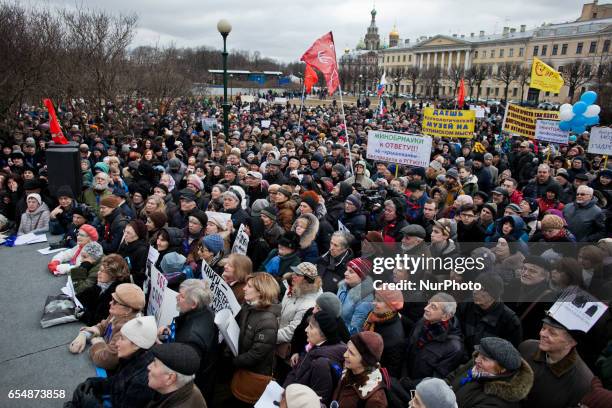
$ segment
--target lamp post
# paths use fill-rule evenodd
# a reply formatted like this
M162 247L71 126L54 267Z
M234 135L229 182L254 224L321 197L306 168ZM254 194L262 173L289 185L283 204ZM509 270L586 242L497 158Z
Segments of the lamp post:
M230 23L227 20L223 19L218 22L217 26L218 32L222 35L223 39L223 51L222 55L223 63L223 81L224 95L222 107L223 109L224 131L225 136L228 137L229 135L229 118L228 118L230 107L231 106L228 102L227 97L227 89L228 85L227 76L227 57L228 55L226 45L226 41L227 37L231 31L232 27Z
M230 100L233 101L233 79L234 75L232 74L229 75L230 79Z

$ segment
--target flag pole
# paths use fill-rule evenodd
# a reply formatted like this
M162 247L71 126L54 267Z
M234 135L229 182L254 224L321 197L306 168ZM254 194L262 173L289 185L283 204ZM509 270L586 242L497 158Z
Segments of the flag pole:
M300 130L300 126L301 120L302 110L304 103L305 85L305 83L304 82L302 92L300 109L299 113L298 126L298 133Z
M348 128L346 121L346 117L344 107L342 91L340 80L339 82L338 87L340 95L342 114L343 120L345 127L345 131L347 143L347 145L349 153L349 158L351 170L351 174L354 176L355 175L353 166L353 162L352 157L350 145L350 140Z

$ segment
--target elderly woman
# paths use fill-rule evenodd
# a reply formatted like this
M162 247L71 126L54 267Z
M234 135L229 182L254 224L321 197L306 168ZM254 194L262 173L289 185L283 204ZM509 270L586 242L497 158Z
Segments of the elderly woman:
M102 257L104 256L102 246L98 243L94 241L85 245L81 251L81 259L82 261L80 265L71 269L69 273L71 279L77 296L86 289L95 285L97 281L97 273L100 267Z
M21 220L17 235L21 235L29 233L42 233L49 230L50 212L47 204L43 202L39 193L32 193L27 195L26 203L27 207L25 212L21 216Z
M135 317L141 312L145 305L145 297L141 288L136 285L129 283L124 283L117 286L110 302L109 314L107 318L95 325L81 328L79 334L71 343L69 348L72 353L80 353L84 351L88 339L91 344L89 354L94 364L99 367L109 370L114 370L118 367L119 359L117 352L117 343L119 334L124 324Z
M344 275L345 279L339 283L337 295L342 305L342 317L351 335L359 332L362 328L372 308L372 303L374 299L373 279L368 275L372 269L372 262L365 258L355 258L348 263Z
M382 408L388 406L385 390L387 384L380 369L380 360L384 346L382 337L376 333L368 331L354 334L348 343L347 350L344 354L344 371L337 388L334 393L334 400L342 407L356 407L361 406L371 408Z
M244 288L246 284L247 277L252 274L252 263L250 258L241 254L233 253L228 257L224 266L222 276L224 280L231 288L239 304L244 304Z
M106 378L96 377L89 378L83 383L78 386L73 395L72 401L67 403L64 407L103 406L103 396L110 395L110 402L113 408L130 408L145 407L155 397L155 391L148 387L148 366L153 360L153 355L147 351L155 344L157 328L154 316L145 316L132 319L123 325L117 336L116 344L118 364L115 374Z
M78 300L84 305L84 312L80 319L84 324L93 325L101 321L109 315L109 304L112 299L112 295L118 286L123 283L129 283L130 276L128 266L125 260L120 256L116 254L112 254L104 257L100 263L95 275L90 271L88 276L83 281L82 276L78 276L79 269L75 268L70 272L71 276L75 276L77 279L75 283L75 289ZM80 291L76 288L83 288Z
M280 290L278 283L271 275L263 272L258 272L248 278L244 291L245 303L236 317L240 328L238 344L238 354L233 360L233 364L237 369L232 379L231 390L234 397L238 400L248 404L254 404L261 396L272 377L274 361L274 354L277 337L280 308L277 303Z
M304 262L316 262L319 257L319 252L317 244L315 240L318 232L319 222L316 216L312 214L301 214L293 224L292 229L300 238L300 249L298 253L299 258Z
M320 311L308 318L308 325L305 330L308 342L305 356L295 365L285 380L283 388L296 383L306 385L315 391L321 398L321 402L326 406L331 402L333 391L341 372L344 360L343 356L346 350L346 346L340 339L338 325L338 319L324 311Z
M82 259L80 254L84 246L90 242L98 240L98 234L95 228L88 224L83 224L80 228L77 234L77 245L74 247L60 252L54 256L48 266L49 271L55 275L64 275L69 272L70 269L81 264Z
M527 397L534 381L534 374L530 366L521 356L518 350L509 341L495 337L484 337L476 348L473 359L450 374L447 379L456 394L458 406L467 408L488 406L495 407L519 408L523 399Z
M322 280L323 291L328 292L337 292L338 284L342 279L347 264L353 256L353 252L350 248L350 235L339 231L332 234L328 251L321 255L317 262L318 273Z

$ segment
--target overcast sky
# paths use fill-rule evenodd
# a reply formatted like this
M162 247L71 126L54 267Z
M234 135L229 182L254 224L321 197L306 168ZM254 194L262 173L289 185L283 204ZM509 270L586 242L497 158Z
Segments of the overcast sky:
M222 40L216 29L216 24L220 18L227 18L234 28L228 38L228 48L262 52L262 56L275 58L286 62L297 61L314 40L328 31L333 31L338 53L346 47L354 48L360 38L364 36L370 21L370 13L373 3L369 0L123 0L83 0L87 6L115 12L134 13L138 15L138 30L133 45L174 44L179 47L204 45L218 48L222 46ZM451 34L464 34L468 37L470 32L500 33L504 26L517 27L525 23L528 29L550 22L556 23L573 21L579 17L583 1L572 0L376 0L377 24L382 40L388 38L388 33L396 22L401 39L410 38L412 43L420 35ZM76 0L27 0L33 5L55 7L59 6L74 7Z

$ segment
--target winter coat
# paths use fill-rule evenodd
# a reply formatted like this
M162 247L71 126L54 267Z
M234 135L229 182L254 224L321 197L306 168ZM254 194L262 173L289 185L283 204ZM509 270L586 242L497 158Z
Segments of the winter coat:
M73 267L69 272L77 296L86 289L96 285L97 283L97 273L100 267L100 262L95 263L97 264L92 264L88 262L83 262L77 267ZM100 321L100 319L96 321Z
M379 219L379 227L377 230L381 231L383 235L384 242L401 242L403 236L400 231L408 224L406 220L402 218L397 219L390 223L384 221L384 214L382 214Z
M280 305L276 304L263 308L252 305L244 304L237 316L237 321L240 328L240 333L238 343L238 354L233 360L233 365L238 368L242 368L263 375L271 375L273 370L274 358L278 328L279 328L278 318L280 314Z
M557 188L557 191L560 191L560 186L551 175L545 183L541 183L536 179L533 180L526 185L523 190L523 197L530 197L535 199L539 198L546 197L546 191L549 186L553 186Z
M529 339L538 338L542 324L541 320L551 306L554 301L556 296L554 292L549 289L547 280L534 285L522 285L518 278L509 284L504 292L507 297L512 299L516 299L518 302L508 303L508 305L516 314L520 318L524 338Z
M315 240L318 232L319 222L315 215L311 214L304 214L299 217L308 218L308 225L300 238L300 248L298 252L298 255L303 262L307 262L316 263L319 257L319 253L317 244ZM295 231L297 226L296 221L293 225L292 230Z
M574 349L564 358L553 364L547 363L545 353L539 350L539 340L527 340L519 346L518 350L534 372L535 380L530 392L523 403L523 407L554 408L575 407L590 390L591 381L594 375Z
M53 256L52 260L61 262L57 267L58 274L67 274L71 269L80 265L81 263L81 251L83 247L79 245L77 245L72 248L67 249L58 253Z
M193 382L190 382L177 390L169 394L163 395L156 395L154 399L147 405L147 408L206 408L206 402L202 394L198 388Z
M497 376L480 378L466 383L462 385L461 381L474 366L474 361L471 360L449 375L447 379L454 391L457 399L458 406L468 408L478 408L482 407L501 408L521 408L521 402L528 394L533 384L534 378L534 374L528 363L524 360L521 361L521 365L517 371L511 374L504 374Z
M98 194L93 188L89 188L84 191L81 198L80 202L86 205L94 211L96 216L100 219L100 211L99 213L100 203L101 199L113 194L111 190L107 189Z
M342 368L344 361L343 355L347 348L346 344L341 342L336 344L330 344L324 343L319 346L314 346L299 362L288 375L283 386L285 388L291 384L302 384L307 386L313 390L321 398L321 402L326 406L331 402L335 386L339 381L339 377L333 378L336 374L332 365L333 363Z
M292 200L288 200L284 202L277 205L277 222L286 232L291 231L295 216L295 212L297 207L297 203Z
M277 344L291 342L295 329L300 323L306 311L315 306L316 298L321 294L321 290L315 292L303 294L299 296L294 295L290 296L286 293L282 300L281 305L282 306L278 332L277 335Z
M58 235L66 233L69 227L72 223L73 215L73 211L75 207L80 205L73 199L71 205L67 208L62 208L62 212L56 215L54 219L50 217L49 226L50 233L54 235Z
M78 319L82 322L89 326L95 325L97 323L108 317L110 305L109 304L112 299L112 295L119 284L127 282L119 281L114 281L103 293L98 285L95 283L91 286L85 289L80 294L76 294L78 299L84 307L84 314Z
M458 319L454 316L449 322L449 327L446 332L436 335L433 339L425 343L422 348L418 348L417 344L421 330L424 326L425 322L423 318L417 322L408 340L407 357L407 375L412 382L412 386L416 386L423 378L429 377L444 378L459 366L464 359L465 355L461 332Z
M305 312L300 323L296 328L291 342L291 355L295 353L302 355L306 354L305 347L308 342L305 330L309 324L309 319L313 314L313 307ZM341 341L347 344L350 339L350 335L341 317L337 317L338 332L338 336Z
M404 361L406 342L404 328L401 319L397 313L393 318L387 321L379 322L375 323L374 331L383 337L384 347L380 362L381 366L387 369L390 376L400 378Z
M361 174L360 175L352 176L346 179L345 182L352 186L352 185L356 183L360 184L363 188L367 190L375 187L375 185L374 181L365 175Z
M109 316L94 326L98 329L101 336L105 341L95 344L90 348L89 353L91 359L96 366L109 370L114 370L117 366L119 362L117 351L116 343L122 327L126 323L137 316L134 312L127 315L118 317Z
M239 203L237 208L229 210L224 210L223 212L231 214L231 219L233 226L234 230L238 231L240 227L249 216L247 212L243 209L241 208Z
M598 240L606 237L605 217L601 208L596 205L597 199L593 198L587 204L579 204L575 201L566 205L563 211L563 215L568 224L568 228L575 236L579 242L597 242Z
M341 315L351 335L357 333L361 330L366 319L373 307L372 303L374 300L374 291L372 278L367 276L358 284L351 288L346 284L345 279L339 283L337 295L341 303Z
M50 213L47 204L43 202L37 209L32 212L26 211L21 215L21 219L17 235L21 235L29 233L40 233L47 232L49 228Z
M478 177L472 174L465 180L461 180L462 186L462 188L465 194L473 197L475 193L479 191L478 182L479 181Z
M263 233L263 237L271 248L276 248L278 244L278 241L281 235L285 232L282 227L278 223L274 223L271 228L265 229Z
M143 284L146 279L146 265L149 249L149 245L145 240L139 239L130 243L122 242L116 252L125 259L129 267L130 273L133 278L135 284L136 284L142 288Z
M319 258L317 265L318 274L322 280L322 288L324 292L328 292L337 293L338 289L338 283L343 279L347 264L353 257L353 252L348 248L343 254L335 258L328 251Z
M115 208L105 219L103 224L98 229L99 242L103 249L105 254L111 254L117 252L123 235L124 229L128 222L128 219L121 212L119 208Z
M469 355L474 351L474 346L480 344L481 339L487 337L499 337L507 340L517 347L522 340L522 328L520 320L516 314L508 307L504 303L498 302L494 303L488 310L484 310L472 302L461 302L458 306L456 317L460 320L464 340L464 344Z
M280 279L286 272L291 272L291 266L296 266L301 263L298 252L294 252L289 255L279 256L278 252L278 249L273 249L269 254L262 264L257 270L263 271L267 271L271 273L276 277ZM279 267L277 273L273 273L264 267L276 256L280 257Z
M387 408L388 404L385 391L387 385L380 369L377 369L367 374L367 380L364 385L358 386L355 384L349 384L349 376L346 370L344 371L338 387L334 393L334 400L338 402L340 407Z
M363 238L366 233L366 229L367 221L366 215L358 211L354 211L356 212L350 213L343 212L339 219L339 220L351 233L356 241L360 242Z

